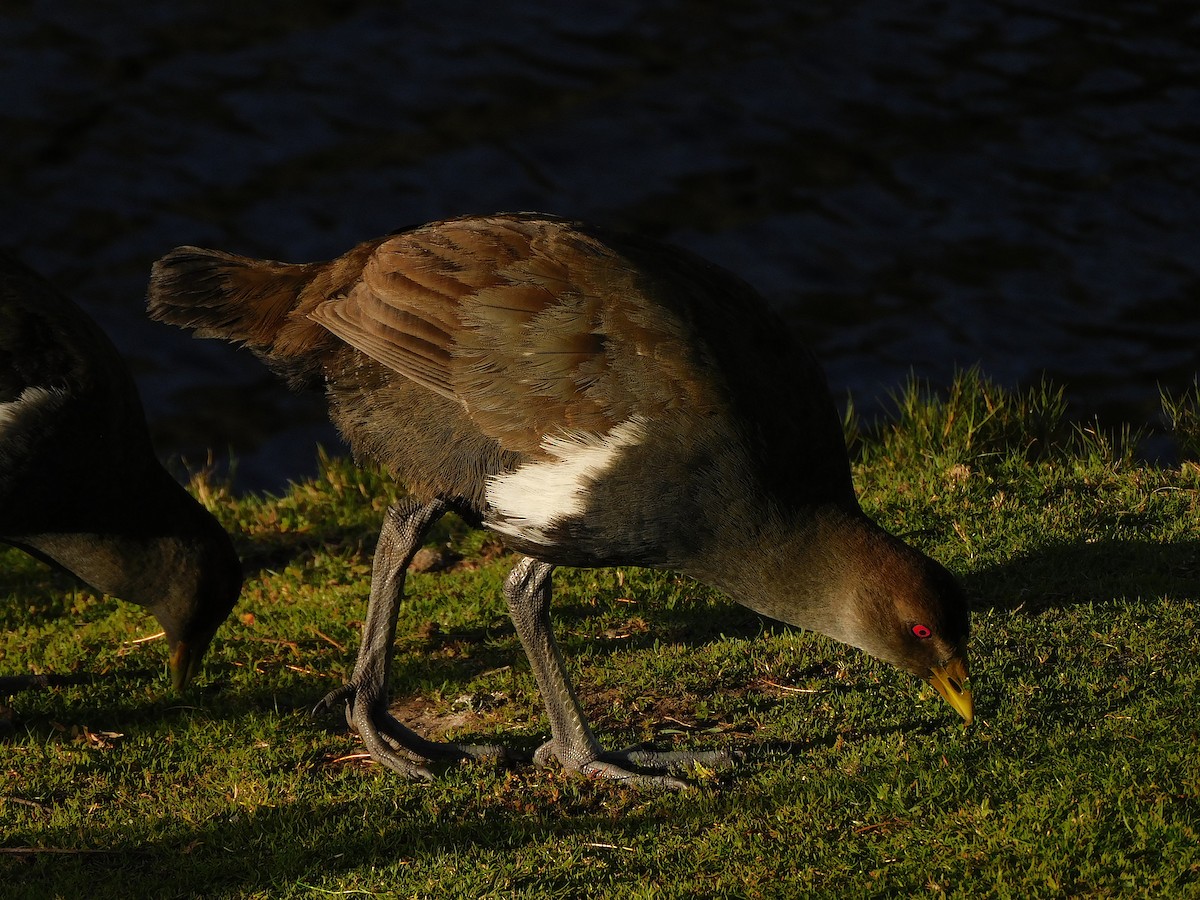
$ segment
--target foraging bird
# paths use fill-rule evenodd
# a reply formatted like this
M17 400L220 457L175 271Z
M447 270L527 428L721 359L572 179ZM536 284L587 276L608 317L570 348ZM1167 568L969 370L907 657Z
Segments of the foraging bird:
M137 390L122 358L102 330L79 308L29 268L0 253L0 539L73 574L96 591L147 607L161 624L167 639L174 687L182 690L196 673L214 633L230 612L241 589L241 568L229 537L215 519L168 474L155 457Z
M410 489L412 499L388 511L377 549L362 648L351 681L324 699L326 707L345 698L348 718L376 759L409 776L430 777L429 760L493 755L497 749L431 743L390 717L386 707L387 677L405 569L432 523L447 509L500 534L524 556L504 584L505 599L547 707L552 737L534 756L582 773L662 786L680 785L666 771L680 755L603 751L588 726L550 629L550 575L555 566L645 566L680 571L773 618L822 632L928 679L968 722L973 716L967 685L968 603L952 576L934 561L885 532L862 512L855 498L841 425L819 367L747 284L690 254L649 240L534 214L462 218L436 223L361 244L333 262L292 265L188 247L175 249L155 264L148 292L152 318L245 344L296 386L324 386L333 418L356 455L379 461Z

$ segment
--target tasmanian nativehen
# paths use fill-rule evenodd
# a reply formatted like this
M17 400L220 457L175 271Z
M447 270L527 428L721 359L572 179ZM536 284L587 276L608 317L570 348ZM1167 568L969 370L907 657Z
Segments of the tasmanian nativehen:
M229 537L215 519L166 472L155 455L137 391L122 359L103 331L78 307L24 265L0 253L0 539L73 574L96 591L148 607L165 630L174 685L182 690L195 674L214 634L234 605L241 588L241 567Z
M408 487L412 497L388 511L376 553L363 642L351 681L324 699L325 707L345 699L347 716L377 760L409 776L431 778L431 761L496 755L498 748L430 743L387 713L387 678L405 570L431 524L448 509L501 535L524 556L506 581L504 596L547 707L552 738L534 754L539 763L555 757L569 770L643 784L679 786L667 770L691 756L643 751L606 752L592 736L549 624L550 576L555 566L645 566L680 571L773 618L830 635L930 681L968 722L974 713L967 679L968 604L952 576L939 564L884 531L860 511L839 421L820 367L746 283L690 254L649 240L532 213L451 219L364 243L330 263L285 264L190 247L177 248L155 263L148 305L152 318L245 344L296 386L324 386L334 420L358 457L377 459Z

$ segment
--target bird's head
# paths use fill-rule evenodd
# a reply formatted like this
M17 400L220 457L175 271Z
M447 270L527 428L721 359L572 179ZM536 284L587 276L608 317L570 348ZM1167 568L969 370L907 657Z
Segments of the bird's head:
M859 561L861 568L852 586L844 585L847 599L842 639L931 683L936 690L969 724L974 718L973 698L968 683L967 649L969 634L969 601L956 579L937 562L881 530L869 536Z
M213 527L199 538L179 543L176 551L179 555L169 573L164 573L161 592L148 606L164 630L168 643L173 687L181 692L199 671L204 656L217 629L231 611L240 593L242 582L241 564L226 533L213 521Z
M695 577L720 587L752 609L786 623L817 631L856 647L928 681L969 724L973 718L973 699L968 683L967 648L969 633L969 603L957 580L937 562L884 531L854 507L837 506L808 512L798 522L778 521L742 541L736 552L721 554L718 566L707 564Z

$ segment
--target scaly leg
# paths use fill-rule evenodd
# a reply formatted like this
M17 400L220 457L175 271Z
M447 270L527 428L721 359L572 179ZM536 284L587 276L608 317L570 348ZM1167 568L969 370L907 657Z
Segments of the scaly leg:
M390 508L385 516L373 562L370 595L362 642L351 681L328 694L317 704L314 713L333 708L340 700L345 700L347 722L359 733L368 751L376 761L407 777L430 780L435 775L426 763L433 761L456 762L471 759L501 759L507 756L504 748L487 745L464 745L432 742L419 735L391 716L387 709L388 681L394 650L395 633L407 568L429 529L448 508L440 499L423 505L411 500ZM399 754L395 748L412 755L415 759Z
M552 633L549 615L551 593L550 580L554 566L526 557L519 562L506 580L504 594L517 632L529 660L547 710L552 738L535 752L534 761L541 765L553 756L566 768L589 776L615 779L635 786L676 789L690 787L688 782L668 774L671 769L700 763L711 766L728 766L732 761L730 755L720 751L696 752L658 752L636 748L617 752L605 752L593 735L567 674L565 664Z

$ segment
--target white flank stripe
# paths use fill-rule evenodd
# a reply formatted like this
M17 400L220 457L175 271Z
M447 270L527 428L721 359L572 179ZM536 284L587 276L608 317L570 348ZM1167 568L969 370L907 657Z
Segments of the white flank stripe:
M594 482L613 466L624 448L637 444L645 434L644 420L634 416L603 435L574 434L544 438L541 447L552 459L524 464L512 472L493 476L488 481L486 496L492 511L486 524L500 533L544 545L550 544L549 531L556 523L584 514L588 490Z
M15 428L26 415L39 407L59 400L62 396L62 391L36 386L32 386L24 389L21 395L16 400L0 403L0 438L4 437L6 432Z

